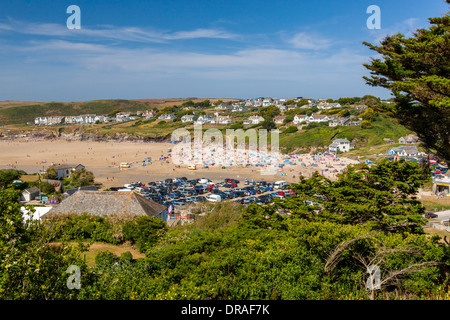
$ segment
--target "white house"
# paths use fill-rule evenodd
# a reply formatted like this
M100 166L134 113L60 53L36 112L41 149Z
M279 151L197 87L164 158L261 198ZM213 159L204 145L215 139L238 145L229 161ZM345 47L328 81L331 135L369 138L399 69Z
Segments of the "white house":
M152 110L147 110L140 113L140 115L146 119L149 119L155 116L156 114L156 112Z
M231 124L233 123L230 117L228 116L217 116L217 117L210 120L210 123L213 124Z
M260 116L258 116L254 115L256 116L251 116L247 119L243 121L243 124L258 124L264 121L264 118Z
M99 116L95 116L94 120L96 120L93 122L97 122L97 121L105 123L110 121L112 119L107 116L97 115Z
M195 122L195 124L204 124L210 122L213 118L212 116L208 115L200 115Z
M350 144L350 141L346 139L335 139L329 146L329 151L335 153L339 151L340 152L346 152L353 148Z
M417 135L410 134L403 137L399 138L398 143L403 144L413 144L417 143L419 139Z
M262 107L270 106L270 105L274 104L272 99L270 98L264 98L262 102Z
M86 168L82 165L80 164L77 165L73 164L65 164L61 165L53 165L52 167L56 169L57 177L58 181L59 180L70 177L71 172L77 169L82 169Z
M285 119L286 119L286 116L275 116L273 120L275 124L279 124L279 125L283 124Z
M232 112L234 112L247 111L248 109L248 107L244 105L245 106L239 105L238 106L234 106L232 110Z
M309 118L309 116L305 115L295 115L294 120L293 118L293 123L296 124L302 123L303 122L307 122Z
M158 118L158 119L165 120L173 120L175 118L175 114L173 113L165 113L161 114Z
M417 156L421 154L417 148L416 146L411 146L407 145L409 146L404 146L394 147L388 150L387 154L397 155L401 157Z
M333 117L326 115L325 115L314 114L309 117L307 122L315 122L317 123L322 122L326 122L330 121Z
M330 103L322 102L317 105L318 109L325 109L338 108L342 106L338 103Z
M188 115L183 115L181 118L181 120L183 123L188 122L193 122L194 120L194 118L195 116L191 114L186 114Z
M234 107L227 103L222 103L218 105L214 108L218 110L224 110L231 109Z
M35 122L34 120L35 125L52 125L59 124L63 122L65 117L63 116L48 116L46 117L39 117L35 118Z

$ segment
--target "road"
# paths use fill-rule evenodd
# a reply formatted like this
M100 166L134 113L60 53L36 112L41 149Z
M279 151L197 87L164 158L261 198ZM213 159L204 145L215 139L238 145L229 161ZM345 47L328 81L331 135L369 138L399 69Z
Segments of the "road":
M447 210L443 211L435 212L438 216L438 218L435 218L442 221L443 220L450 220L450 210Z

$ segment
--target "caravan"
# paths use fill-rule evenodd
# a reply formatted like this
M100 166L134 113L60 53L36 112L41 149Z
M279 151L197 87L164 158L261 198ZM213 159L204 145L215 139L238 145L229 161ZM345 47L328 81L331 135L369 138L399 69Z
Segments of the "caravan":
M274 188L279 189L284 189L290 185L285 181L276 181L274 184Z
M220 195L216 194L208 194L206 197L207 201L214 202L218 202L222 201L222 197Z

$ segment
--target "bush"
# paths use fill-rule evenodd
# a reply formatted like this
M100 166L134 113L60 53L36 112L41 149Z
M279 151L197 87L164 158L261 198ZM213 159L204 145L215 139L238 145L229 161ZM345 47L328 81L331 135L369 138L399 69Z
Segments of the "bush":
M364 119L361 123L361 128L364 129L368 129L373 128L373 127L370 122L371 121L365 120Z
M156 244L159 238L167 229L165 222L160 219L154 217L144 216L140 216L134 220L126 222L123 226L123 235L125 240L128 240L137 245L139 251L144 252L148 248Z
M133 259L133 257L130 251L126 251L121 254L120 259L126 261L132 261Z
M287 129L282 132L283 133L293 133L298 131L298 128L295 126L289 126Z
M105 252L101 252L95 257L95 261L98 266L109 266L115 263L116 262L118 262L119 258L113 253L109 251L103 251Z
M86 214L79 215L77 214L72 214L64 215L61 214L57 215L49 215L44 221L55 234L56 240L89 240L114 244L118 244L119 240L114 235L113 227L107 218L103 217Z

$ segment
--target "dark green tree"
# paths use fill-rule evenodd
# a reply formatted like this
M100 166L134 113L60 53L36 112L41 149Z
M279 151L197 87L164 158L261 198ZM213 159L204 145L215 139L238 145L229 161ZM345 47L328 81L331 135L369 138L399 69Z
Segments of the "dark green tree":
M73 171L72 170L70 177L70 184L73 186L77 187L81 187L91 185L94 183L94 176L92 172L85 169L77 169Z
M9 189L0 190L0 299L26 300L35 299L72 299L76 297L76 290L69 290L65 284L69 275L65 272L70 265L78 265L82 273L82 286L87 284L88 272L86 265L80 257L86 246L68 246L64 243L57 245L50 244L54 239L52 233L36 220L31 219L27 214L23 214L20 209L22 205L18 201L20 192ZM27 206L27 210L33 210Z
M367 224L376 230L393 231L423 232L421 227L423 223L424 208L414 196L427 179L423 177L421 167L417 163L403 160L399 161L392 161L384 160L370 167L365 164L354 166L349 166L347 170L339 176L337 181L332 181L322 176L317 173L308 179L301 177L300 182L292 185L294 191L301 196L297 198L288 199L283 202L285 207L302 216L309 213L310 218L348 224ZM315 204L310 204L312 200Z
M3 169L1 170L0 171L0 188L5 188L15 180L19 179L21 175L19 171L14 169Z
M279 108L278 107L274 105L269 105L271 106L261 107L259 110L258 114L265 119L273 119L273 118L281 113Z
M400 123L417 134L426 149L435 153L450 165L450 81L449 77L450 69L450 18L448 13L441 17L429 18L430 24L429 29L418 29L410 39L401 34L386 37L378 46L365 42L364 44L379 54L382 58L373 58L370 63L364 64L367 69L371 71L371 77L364 77L368 85L386 88L391 91L395 98L395 104L380 104L378 109L399 120Z
M159 238L167 229L166 223L160 219L152 217L146 216L140 216L135 219L131 221L127 222L123 225L123 231L124 239L136 244L141 252L143 252L150 247L156 243Z

